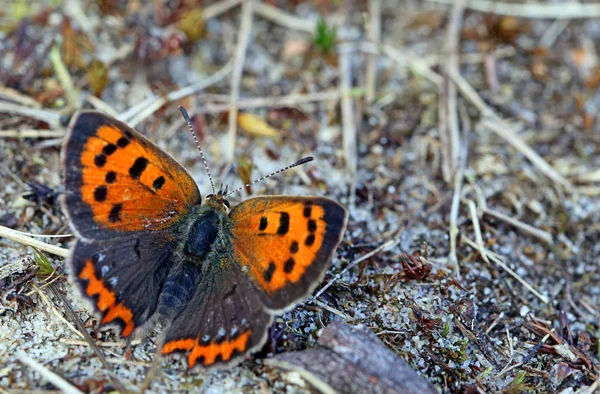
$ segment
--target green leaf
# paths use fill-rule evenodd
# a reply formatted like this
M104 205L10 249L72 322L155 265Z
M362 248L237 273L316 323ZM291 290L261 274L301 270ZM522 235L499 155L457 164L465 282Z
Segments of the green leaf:
M42 276L46 277L50 276L54 273L54 269L48 259L40 252L34 248L34 259L38 267L37 276Z

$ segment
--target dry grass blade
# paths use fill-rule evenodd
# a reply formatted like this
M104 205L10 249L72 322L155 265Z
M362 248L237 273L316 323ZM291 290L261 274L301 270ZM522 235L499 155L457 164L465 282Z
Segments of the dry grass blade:
M458 73L459 69L459 37L464 11L464 0L456 0L453 7L448 25L444 52L447 57L447 62L442 64L444 83L440 85L439 106L439 129L442 151L442 173L445 181L448 183L452 180L456 169L459 152L459 143L460 145L458 118L457 95L456 86L449 80L448 73Z
M534 288L526 281L503 262L501 257L489 250L485 249L486 254L492 261L503 269L512 276L518 281L528 290L537 297L544 303L548 303L549 301L548 297L542 294ZM476 242L473 241L466 236L462 235L461 240L466 243L474 249L479 251L479 247Z
M486 250L484 246L483 237L481 233L479 221L477 213L477 209L475 203L471 200L469 200L468 203L472 223L478 250L485 262L489 263L489 260L487 256Z
M523 154L544 174L556 183L564 187L568 190L573 190L573 185L559 173L530 147L511 127L502 120L493 121L488 119L482 121L482 125L488 128L504 139Z
M407 50L403 50L384 45L380 46L382 52L387 56L396 62L399 67L404 67L405 65L409 67L411 71L418 75L423 77L439 87L443 82L443 78L431 69L427 62ZM366 47L370 47L370 45L365 45Z
M351 96L350 95L352 79L350 57L350 50L343 45L340 49L339 58L340 87L341 101L342 124L343 132L343 151L347 170L351 180L350 191L351 189L351 196L350 204L354 205L354 194L356 181L357 165L357 131L355 119L355 107Z
M68 69L64 63L62 59L59 47L55 45L50 52L49 58L54 68L57 78L65 91L68 101L71 106L76 106L78 99L78 92L75 86Z
M27 129L21 129L17 130L0 130L0 138L17 138L21 139L32 138L36 139L39 138L60 138L65 136L66 132L63 130L49 130Z
M370 41L376 44L379 44L381 37L381 0L369 0L368 6L369 8L369 24L367 34ZM365 74L366 96L366 101L368 104L372 103L375 99L377 76L377 58L375 54L369 54L368 56Z
M503 214L503 213L487 208L482 209L484 214L488 215L505 222L549 244L553 244L553 239L552 234L546 231L542 230L513 218Z
M199 92L220 81L224 78L231 72L233 63L229 62L215 73L208 77L198 82L178 90L170 93L165 97L158 97L152 96L147 98L141 103L129 109L117 117L122 120L134 127L166 104L186 97Z
M572 184L552 167L527 144L508 124L487 105L474 89L460 74L451 72L450 76L456 84L463 96L479 109L484 117L481 124L495 132L523 154L544 174L556 183L564 187L568 190L573 190Z
M466 7L471 10L500 15L513 16L527 18L550 19L575 19L600 18L600 4L594 3L565 2L559 3L513 3L491 0L471 0L467 2ZM454 0L428 0L429 2L445 4L454 4Z
M462 189L467 162L469 146L470 121L464 103L461 103L460 112L463 132L463 136L460 148L456 171L454 175L454 187L450 213L449 222L450 252L449 250L449 263L453 268L455 272L455 276L459 277L460 273L456 253L456 247L458 232L458 221Z
M15 115L19 115L45 122L53 129L58 129L62 128L61 123L61 114L55 111L43 109L33 108L27 105L23 105L0 101L0 113L6 113Z
M50 244L46 243L24 235L22 233L0 225L0 236L25 245L31 246L40 250L62 257L67 257L69 254L69 250Z
M41 376L64 393L69 394L83 394L83 393L64 379L30 357L24 352L19 352L17 355L18 359L24 364L27 365L38 372Z
M68 301L61 292L57 289L55 285L51 285L50 288L54 295L61 300L69 317L76 325L80 333L92 349L102 364L111 381L117 390L122 393L128 392L116 376L110 367L103 354L83 325L83 324L76 314Z
M127 343L123 341L117 342L97 342L96 345L100 347L119 348L121 349L126 347ZM62 338L58 341L69 345L84 346L90 346L87 341L78 340L62 339ZM135 340L131 341L131 345L137 345L141 343L141 340Z
M281 10L269 4L261 2L254 3L254 10L255 14L290 29L301 31L311 34L316 30L316 21L309 21Z
M22 105L34 108L39 108L41 107L40 103L39 103L32 98L21 93L16 90L6 87L0 86L0 100L12 101Z
M32 284L33 289L39 296L43 303L47 305L55 316L63 323L74 333L81 338L85 338L84 334L78 330L68 321L60 314L54 305L40 288L34 284Z
M334 278L330 281L317 292L308 302L312 303L316 300L330 287L346 273L355 267L360 263L374 256L383 251L393 247L399 243L399 239L393 239L386 242L370 252L362 256L351 263L344 269L334 276Z
M243 0L222 0L208 6L203 9L203 15L205 20L211 19L220 15L239 5Z
M325 382L315 374L305 369L290 362L285 361L281 360L269 359L265 359L265 365L273 367L273 368L282 369L294 372L300 376L303 380L307 382L313 387L320 393L325 394L340 394L335 389Z
M252 25L254 0L248 0L243 2L241 14L241 20L234 60L233 70L231 84L231 88L230 105L228 117L228 137L229 141L225 155L227 162L232 163L234 159L237 129L238 108L237 101L239 100L241 79L242 77L247 47L249 42Z
M299 105L313 102L336 101L340 99L341 93L339 89L335 89L322 92L309 93L305 94L293 94L285 96L277 96L250 98L246 98L239 100L237 104L239 109L266 108L275 107L273 108ZM205 113L220 113L226 111L230 108L230 104L207 104L194 111L194 113L204 114Z

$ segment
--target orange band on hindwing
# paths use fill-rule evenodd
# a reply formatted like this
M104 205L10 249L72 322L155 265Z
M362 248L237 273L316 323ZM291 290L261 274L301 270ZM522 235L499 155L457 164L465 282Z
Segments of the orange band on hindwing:
M198 338L196 339L189 338L170 341L165 344L162 349L162 354L168 354L177 351L182 351L189 352L188 357L188 367L191 368L199 361L205 366L210 366L220 361L226 362L231 359L235 352L243 353L247 348L247 344L251 334L251 330L247 330L235 338L225 340L217 343L216 339L206 343L201 343Z
M118 319L122 321L124 325L120 334L127 338L134 330L133 314L129 308L125 306L123 302L116 304L116 295L105 286L104 281L98 278L95 272L94 265L91 259L88 259L78 276L81 279L87 281L87 286L85 286L85 293L90 297L99 296L95 304L103 315L101 322L103 324L112 322Z

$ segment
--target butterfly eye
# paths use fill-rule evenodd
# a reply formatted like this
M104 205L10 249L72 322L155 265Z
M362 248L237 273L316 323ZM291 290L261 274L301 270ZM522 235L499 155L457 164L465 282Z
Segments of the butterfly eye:
M229 209L230 208L230 204L227 200L223 199L223 202L225 206Z
M214 194L208 194L206 197L206 199L209 199L214 197Z

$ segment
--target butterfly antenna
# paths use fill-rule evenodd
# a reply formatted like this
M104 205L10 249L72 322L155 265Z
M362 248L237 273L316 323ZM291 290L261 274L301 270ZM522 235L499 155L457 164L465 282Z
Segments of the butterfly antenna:
M214 185L208 165L206 159L198 141L197 137L192 125L191 120L187 112L183 106L179 106L179 109L186 122L195 142L200 153L208 175L213 193L216 194Z
M314 158L309 156L301 159L294 163L262 177L251 182L228 193L224 196L225 198L231 195L240 191L244 188L246 188L264 180L265 179L283 172L285 171L304 164L310 162L314 160Z

